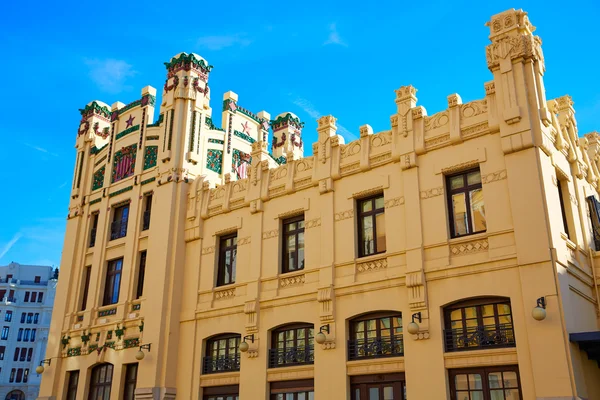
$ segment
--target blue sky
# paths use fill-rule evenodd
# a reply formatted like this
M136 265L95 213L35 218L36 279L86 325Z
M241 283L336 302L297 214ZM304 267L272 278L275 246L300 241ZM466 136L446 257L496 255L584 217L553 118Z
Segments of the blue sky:
M239 95L239 104L255 112L265 109L273 115L291 110L307 123L303 133L306 144L315 141L316 117L325 114L335 115L347 142L358 135L358 127L368 122L375 132L389 128L389 116L395 112L394 89L412 83L418 90L419 104L426 107L430 115L447 107L447 95L458 92L464 102L484 97L483 83L492 78L484 60L489 30L483 25L492 15L510 8L524 8L542 38L547 70L545 80L548 99L567 94L573 95L581 135L600 127L594 117L600 113L600 31L596 28L600 7L599 1L541 2L492 1L474 5L464 1L408 2L404 1L348 2L184 2L59 2L8 2L2 6L0 73L4 78L0 107L1 112L0 183L0 266L12 261L59 266L75 155L74 146L80 116L77 110L92 100L128 103L139 98L141 88L149 84L160 91L166 77L163 63L181 51L200 53L214 68L209 81L215 116L219 111L223 93L231 89Z

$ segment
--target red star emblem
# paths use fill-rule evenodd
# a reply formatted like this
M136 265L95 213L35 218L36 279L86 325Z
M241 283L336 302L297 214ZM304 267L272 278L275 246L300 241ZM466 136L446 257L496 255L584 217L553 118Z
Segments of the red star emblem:
M131 127L135 118L131 114L128 120L126 120L126 128L127 128Z
M242 124L242 132L246 134L250 134L250 126L249 126L247 121Z

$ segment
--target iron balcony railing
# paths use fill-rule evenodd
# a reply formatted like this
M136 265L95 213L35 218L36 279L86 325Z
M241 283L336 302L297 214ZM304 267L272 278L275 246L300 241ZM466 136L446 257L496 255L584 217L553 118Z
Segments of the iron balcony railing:
M403 335L392 335L392 336L372 338L351 340L348 341L348 356L349 360L390 357L403 356L404 354L403 341Z
M96 228L92 228L90 232L90 236L89 247L91 248L95 246L96 236L97 230Z
M512 347L516 346L514 332L512 324L500 324L498 325L491 325L472 327L465 329L450 329L444 331L445 339L445 346L446 352L462 351L483 348Z
M151 211L149 210L145 211L144 210L143 217L142 230L148 230L150 226L150 223Z
M239 353L234 355L214 356L208 356L203 358L203 365L202 370L203 374L207 374L240 370L240 358Z
M111 237L110 235L111 240L114 240L120 238L125 237L127 233L127 221L123 221L119 220L120 221L115 221L111 223Z
M269 368L275 368L295 365L312 364L314 363L314 345L307 346L293 347L282 349L269 349Z

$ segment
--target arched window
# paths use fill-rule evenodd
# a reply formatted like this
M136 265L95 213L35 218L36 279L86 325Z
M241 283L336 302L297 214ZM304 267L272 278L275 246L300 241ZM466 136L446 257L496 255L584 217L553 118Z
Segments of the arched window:
M269 367L271 368L294 365L309 364L314 363L314 345L313 341L314 335L314 326L311 324L293 324L280 327L272 332L272 345L269 351Z
M447 352L484 348L505 347L515 347L515 341L510 300L506 298L496 297L484 298L471 299L452 304L444 308L445 326L445 347Z
M25 395L22 391L18 390L13 390L6 395L5 400L25 400Z
M240 357L239 346L241 338L240 334L230 333L232 334L225 334L214 337L207 340L205 356L203 360L203 373L205 374L229 371L240 371Z
M112 383L113 365L108 363L98 365L92 369L92 374L90 384L89 396L88 399L91 400L99 400L106 399L110 398L111 387Z
M348 342L348 356L349 360L384 357L403 356L403 341L402 318L401 313L395 312L381 312L360 316L355 318L350 321L350 339Z

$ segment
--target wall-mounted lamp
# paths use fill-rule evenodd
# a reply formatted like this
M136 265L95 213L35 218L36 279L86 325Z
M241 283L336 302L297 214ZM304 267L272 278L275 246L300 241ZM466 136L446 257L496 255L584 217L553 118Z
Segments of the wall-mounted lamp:
M540 321L544 320L545 319L547 314L546 311L546 302L545 297L541 297L536 300L537 304L534 308L532 312L532 316L535 320Z
M320 327L319 332L315 337L315 339L316 343L321 344L325 343L327 338L326 335L322 332L326 332L328 335L330 332L330 326L331 325L327 324Z
M407 329L408 332L413 335L418 333L420 328L419 329L419 325L414 321L417 320L420 324L422 321L422 317L421 312L417 312L417 313L412 314L412 322L408 324Z
M50 366L51 364L51 359L45 359L41 361L40 360L40 364L37 368L36 366L36 370L35 370L37 374L41 374L43 373L45 369L44 365L46 365Z
M151 344L140 345L138 352L135 354L135 358L140 361L144 359L145 355L145 353L141 350L147 350L149 353L151 349Z
M239 348L241 352L247 352L249 348L249 346L246 340L246 339L250 339L251 342L254 343L254 334L252 334L250 335L244 336L243 341L240 343Z

